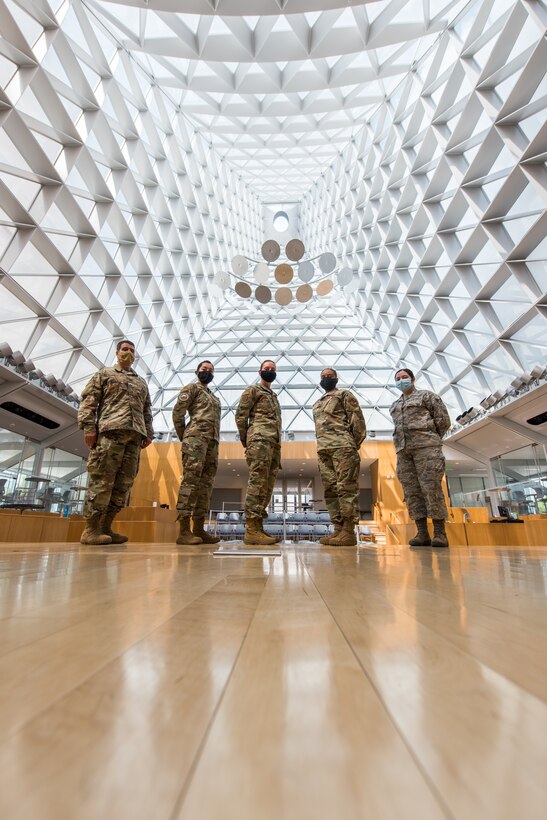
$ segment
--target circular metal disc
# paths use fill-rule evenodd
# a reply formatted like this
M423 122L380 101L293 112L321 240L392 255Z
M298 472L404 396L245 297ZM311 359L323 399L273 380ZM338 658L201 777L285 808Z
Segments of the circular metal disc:
M232 270L235 274L239 275L243 275L247 272L248 268L248 261L243 255L237 255L232 258L231 263Z
M336 258L333 253L328 252L321 254L318 261L320 269L323 273L329 273L335 269L336 263Z
M272 262L278 259L280 254L280 247L279 243L274 240L267 240L262 246L261 251L263 258L267 261Z
M248 298L251 296L252 290L249 284L245 282L237 282L235 286L235 291L240 297L244 298Z
M313 278L315 271L314 267L312 262L308 261L304 261L299 264L298 269L298 275L301 281L305 282L309 282Z
M263 304L266 304L271 301L272 296L270 288L263 285L259 285L255 291L255 297L257 301Z
M293 278L294 272L292 266L285 263L278 265L275 269L275 277L277 282L284 285L289 283Z
M333 281L329 279L325 279L320 282L317 286L317 294L320 296L326 296L332 291L333 287Z
M224 271L218 271L214 276L213 280L216 285L223 290L227 289L230 285L230 274Z
M307 284L303 284L297 288L296 293L296 298L298 301L303 303L308 301L312 298L313 294L313 290L311 286Z
M275 299L278 304L284 306L288 305L292 300L292 293L290 288L283 287L276 290Z
M286 246L285 251L287 258L292 261L299 261L303 256L305 251L305 247L301 240L297 239L293 239L288 242Z
M255 265L254 271L254 278L258 283L263 285L267 283L269 278L270 272L268 265L264 262L260 262Z
M338 272L337 277L338 283L340 287L344 287L350 283L353 278L353 272L349 267L344 267Z

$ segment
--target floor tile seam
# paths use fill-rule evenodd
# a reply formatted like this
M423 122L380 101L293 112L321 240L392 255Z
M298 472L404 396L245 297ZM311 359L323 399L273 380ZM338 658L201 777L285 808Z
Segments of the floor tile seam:
M164 627L166 623L211 590L213 585L223 579L221 578L215 580L212 586L208 588L202 591L174 613L173 612L161 622L148 631L143 633L134 641L126 646L119 652L108 658L105 662L98 666L88 675L80 679L66 691L61 693L50 701L47 705L4 733L0 733L0 744L8 740L18 732L22 730L33 721L55 706L72 692L79 688L98 674L111 664L119 660L126 652L130 651L142 641L146 640L155 632ZM9 657L9 653L4 657Z
M4 621L11 621L17 618L32 619L41 618L39 611L44 609L38 604L24 614L15 614L13 613L0 617L0 629ZM132 591L128 597L119 602L128 601L142 594L142 588L140 592ZM48 607L60 607L64 605L61 601L57 603L52 603L45 605ZM132 586L140 582L137 578L126 583ZM103 606L105 602L104 600L96 602L96 605ZM49 616L45 613L44 618L54 618L59 616ZM71 605L76 601L72 600L68 603ZM156 587L152 590L155 591Z
M448 820L458 820L450 809L436 785L430 776L426 767L422 763L388 706L376 685L368 673L341 626L315 582L308 569L304 564L304 568L312 583L348 648L376 696L387 717L416 766L425 783L438 804L439 808L446 816Z
M39 575L39 571L23 574L14 569L12 574L8 575L2 575L0 572L0 583L3 581L8 581L12 579L22 578L26 581L31 582L36 580L35 576ZM52 582L59 580L61 580L74 573L74 568L68 570L65 572L61 572L48 576L42 580ZM93 573L104 571L104 568L91 567L81 568L78 571L81 576L86 577ZM131 560L129 563L133 566L137 567L137 560L131 556ZM130 557L126 553L123 557Z
M184 781L174 802L173 807L166 820L176 820L182 808L198 766L200 762L217 717L223 703L243 650L247 642L250 631L262 601L264 593L273 576L270 565L267 578L241 640L240 645L234 659L230 670L218 699L217 703L207 723L200 743L199 743Z
M23 643L5 653L0 652L0 661L8 657L13 653L46 639L54 634L60 634L66 631L84 623L93 617L92 613L68 625L51 633ZM116 600L115 605L123 607L141 596L145 590L147 594L152 593L163 587L160 581L157 585L152 590L142 589L139 591L133 591L130 596L122 600ZM0 629L4 621L11 622L18 618L28 618L39 619L39 615L35 615L21 616L13 615L0 618ZM104 607L105 601L98 602L98 606ZM194 603L195 598L189 602ZM182 610L177 610L177 614L181 611ZM218 580L223 580L221 576ZM186 603L182 609L188 605ZM60 606L59 603L54 606ZM210 587L206 590L209 591Z
M483 669L500 678L535 700L544 707L547 706L547 693L545 699L541 698L536 692L531 691L529 687L513 679L506 674L493 667L490 662L479 658L469 650L459 645L454 638L422 620L414 613L408 611L405 607L390 600L376 591L369 593L401 612L407 617L417 622L431 633L442 639L459 652L481 666ZM309 569L304 565L307 571ZM317 587L314 580L314 586Z
M382 594L374 589L370 594L399 610L403 612L410 617L416 620L433 631L437 631L430 625L417 618L414 612L409 612L404 606L399 603L395 603L392 599ZM485 604L477 604L476 609L481 616L486 617L491 613L492 608ZM524 624L521 628L523 632L537 640L541 631L536 629L532 631ZM454 601L440 590L436 595L444 601L450 603ZM513 618L518 617L513 613L502 610L500 611L509 618ZM440 635L448 640L451 638L439 631ZM470 604L465 607L469 610ZM355 574L350 577L355 578ZM466 652L463 648L461 651Z
M446 641L451 646L459 652L474 662L479 664L483 669L496 676L508 683L535 700L544 707L547 707L547 691L545 699L541 698L536 692L531 691L529 687L520 682L514 680L505 673L500 671L492 666L491 662L478 657L469 650L459 645L451 636L444 633L409 612L401 606L395 605L395 608L402 612L408 617L413 619L430 632Z

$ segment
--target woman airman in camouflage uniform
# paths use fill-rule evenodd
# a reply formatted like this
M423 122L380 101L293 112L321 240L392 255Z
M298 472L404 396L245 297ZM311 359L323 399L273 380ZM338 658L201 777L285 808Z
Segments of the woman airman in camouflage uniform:
M212 490L218 466L218 459L221 407L220 401L207 387L214 377L214 365L206 360L200 363L195 371L198 380L182 388L173 411L173 420L176 432L181 441L183 474L178 497L177 508L179 512L180 531L176 543L181 544L217 543L221 540L204 529L205 518L209 513ZM184 423L186 412L190 417L189 424ZM194 526L190 529L190 517Z
M449 547L445 527L447 510L441 482L445 474L445 461L442 450L442 438L449 428L451 423L447 409L440 397L433 392L415 389L415 375L408 367L397 371L395 375L396 386L402 391L401 397L394 402L390 409L394 424L394 442L397 455L397 475L403 488L405 501L411 518L416 521L417 529L416 536L408 541L410 545L416 547L430 546L437 547ZM433 519L434 535L432 541L426 524L428 516Z
M326 393L312 406L316 433L319 470L324 489L325 500L330 517L335 527L334 535L321 538L320 543L333 546L356 546L355 526L359 520L359 477L360 461L359 448L366 435L366 427L364 417L357 399L349 390L337 390L338 379L336 371L330 367L322 371L320 384Z
M280 465L281 443L281 409L276 395L269 386L276 379L276 364L272 361L267 360L261 363L259 372L261 377L260 383L248 387L242 394L236 413L236 420L241 442L244 445L249 474L245 506L246 524L244 543L256 545L270 545L279 540L264 533L263 519L266 515Z

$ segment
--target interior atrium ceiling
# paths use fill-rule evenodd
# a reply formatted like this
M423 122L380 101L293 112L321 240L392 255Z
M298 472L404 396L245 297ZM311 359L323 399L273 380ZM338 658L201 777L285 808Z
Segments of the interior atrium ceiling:
M0 0L0 339L79 391L97 367L113 361L115 339L131 338L139 351L138 371L149 381L158 431L171 430L171 411L178 389L191 378L198 360L211 357L216 366L226 434L235 434L232 411L242 387L255 379L260 360L270 355L279 363L279 386L286 434L312 435L311 411L322 366L338 367L342 384L359 394L370 429L380 434L391 430L388 409L394 399L393 368L404 363L416 370L421 385L439 391L455 416L547 358L546 192L547 10L537 0L380 0L367 4L314 0L171 0L120 4L90 0ZM329 295L285 306L238 297L213 283L218 271L229 271L236 253L257 261L269 230L266 209L288 201L298 212L298 233L312 257L327 250L355 274L350 287L335 287ZM247 277L254 293L253 266Z
M396 0L362 3L277 0L216 2L140 0L119 3L86 0L90 9L99 16L159 86L165 90L221 156L229 161L260 196L290 198L303 195L325 167L336 157L375 108L384 101L469 0Z

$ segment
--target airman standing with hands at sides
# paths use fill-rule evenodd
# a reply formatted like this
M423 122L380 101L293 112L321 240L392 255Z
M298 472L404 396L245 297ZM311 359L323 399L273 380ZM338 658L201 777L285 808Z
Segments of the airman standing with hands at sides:
M90 450L87 465L89 480L84 512L86 527L80 539L82 544L95 545L120 544L129 540L124 536L111 530L113 519L125 504L127 495L131 489L138 470L141 449L149 446L153 439L152 416L150 396L146 382L131 368L135 358L135 345L130 340L121 340L116 347L116 366L102 368L91 379L83 390L78 415L78 426L83 430L86 444Z
M442 481L445 474L445 461L442 450L442 438L449 428L451 423L447 409L440 396L430 391L416 389L414 373L408 368L401 368L395 374L395 384L402 394L391 406L390 411L395 426L393 438L397 455L397 476L403 488L405 502L411 519L416 521L417 533L408 543L414 547L449 547L445 526L447 511L442 485ZM433 520L434 534L431 540L427 525L428 516Z
M236 413L236 422L241 442L244 447L249 473L245 505L246 527L244 538L244 544L264 546L276 543L278 539L267 535L263 528L263 520L267 515L268 507L281 461L281 409L276 395L269 387L276 377L276 364L270 360L266 360L259 366L260 382L245 389L241 396Z
M176 432L181 442L183 475L177 502L180 530L176 543L180 545L211 544L218 543L221 539L204 530L205 518L209 513L212 491L218 465L221 407L220 401L206 386L214 379L214 366L209 360L201 361L196 370L197 381L182 388L173 411L173 420ZM188 424L184 421L187 412L190 417ZM190 530L190 517L193 525Z
M320 542L325 545L334 546L356 546L355 526L359 521L359 477L360 461L359 448L366 436L366 424L361 408L355 396L348 390L337 390L338 377L335 369L326 367L321 373L320 384L325 393L313 406L313 413L316 432L319 470L324 489L325 501L331 519L335 528L334 535L321 537Z

